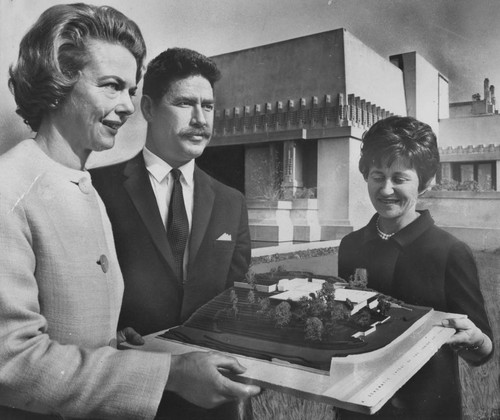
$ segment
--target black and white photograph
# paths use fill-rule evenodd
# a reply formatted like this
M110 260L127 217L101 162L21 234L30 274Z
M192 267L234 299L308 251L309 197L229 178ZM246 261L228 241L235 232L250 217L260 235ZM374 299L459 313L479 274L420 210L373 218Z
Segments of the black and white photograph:
M500 420L500 118L495 89L500 83L500 5L496 0L93 0L84 3L59 0L0 0L0 416L0 420L88 419L127 420Z

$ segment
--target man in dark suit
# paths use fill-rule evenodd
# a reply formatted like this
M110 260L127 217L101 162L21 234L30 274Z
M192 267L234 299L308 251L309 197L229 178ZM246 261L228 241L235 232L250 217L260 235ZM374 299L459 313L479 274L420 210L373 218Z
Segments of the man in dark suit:
M186 49L174 48L163 52L150 63L145 74L141 110L148 124L144 150L128 161L111 166L92 170L92 182L104 201L113 229L118 257L125 283L124 299L119 324L120 328L131 327L142 335L163 330L183 322L199 307L245 276L250 260L250 240L246 203L241 193L213 179L195 165L194 159L202 154L211 139L214 114L213 85L220 77L220 73L213 61L197 52ZM195 418L191 411L188 417L182 401L177 416ZM168 409L171 414L174 404L169 402ZM223 418L222 414L214 414L213 418Z

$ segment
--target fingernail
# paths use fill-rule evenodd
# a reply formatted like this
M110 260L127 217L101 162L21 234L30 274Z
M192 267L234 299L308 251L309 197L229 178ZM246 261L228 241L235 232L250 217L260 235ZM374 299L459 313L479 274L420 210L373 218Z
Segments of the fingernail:
M442 321L442 325L445 326L449 326L450 324L449 320L445 319L443 320Z

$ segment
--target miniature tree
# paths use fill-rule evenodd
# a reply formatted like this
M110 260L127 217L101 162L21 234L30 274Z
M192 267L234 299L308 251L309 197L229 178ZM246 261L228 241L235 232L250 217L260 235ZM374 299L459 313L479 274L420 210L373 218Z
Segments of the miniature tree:
M352 301L348 298L346 298L345 302L345 306L350 310L352 310L354 307L354 305Z
M335 333L335 327L341 322L348 320L351 316L349 311L344 303L336 301L331 301L333 302L328 302L328 316L325 316L323 320L324 325L323 336L333 337Z
M323 332L323 327L324 329L323 323L319 318L315 317L311 317L306 320L305 331L305 339L311 341L321 341Z
M368 281L368 277L367 270L364 268L356 268L354 274L349 277L349 285L352 287L364 289L367 288Z
M266 297L267 298L259 298L258 301L259 306L261 311L265 311L269 309L270 305L270 299Z
M247 295L247 300L250 304L254 304L256 302L255 293L253 290L250 290Z
M230 296L229 296L231 304L232 305L228 312L229 312L228 315L233 317L236 318L238 317L238 313L239 311L237 306L238 302L238 297L234 289L233 288L230 292Z
M248 270L248 271L245 276L245 279L249 285L250 285L252 290L255 290L256 286L256 277L255 272L251 271L253 270Z
M363 327L367 326L370 324L371 320L371 315L369 309L365 308L364 308L358 312L354 318L354 321L359 325Z
M325 281L322 285L322 286L321 290L317 292L317 296L324 299L325 301L329 302L334 301L335 297L335 289L333 284L327 281Z
M298 318L304 320L310 317L321 317L324 313L326 311L327 307L325 300L317 297L315 293L311 293L308 297L303 297L299 299L297 313Z
M300 323L300 321L305 322L305 321L309 315L308 314L309 310L308 310L310 303L310 299L307 297L302 296L299 300L293 315Z
M258 301L259 306L259 310L257 310L257 315L264 318L269 318L271 315L271 308L270 299L268 298L259 298Z
M332 322L333 321L346 320L350 317L350 312L346 306L343 303L339 302L334 302L333 306L332 304L332 309L330 313Z
M327 302L323 299L321 298L317 298L312 300L310 315L314 317L318 317L320 318L324 317L327 311Z
M277 305L274 311L273 315L276 327L282 328L287 325L290 321L292 317L291 306L288 302L284 301Z
M391 303L388 301L384 299L379 298L377 309L380 313L383 316L387 316L391 306Z
M230 291L229 299L232 304L236 299L236 302L238 298L237 297L236 291L233 289L231 290Z

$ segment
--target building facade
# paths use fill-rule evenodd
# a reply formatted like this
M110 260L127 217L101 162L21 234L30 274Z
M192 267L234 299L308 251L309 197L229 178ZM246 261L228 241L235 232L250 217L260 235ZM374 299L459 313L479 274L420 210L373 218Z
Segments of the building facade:
M479 93L473 94L470 102L450 103L450 118L440 121L441 166L440 183L450 183L459 188L477 189L481 191L499 191L500 185L500 117L496 106L494 85L490 85L489 79L484 79L484 95L482 100Z
M375 122L390 115L410 115L425 121L438 131L440 119L449 117L448 80L421 56L413 52L393 56L388 59L382 57L343 28L326 32L213 57L224 75L216 87L216 110L214 137L199 164L223 181L242 190L248 199L252 241L273 243L338 239L350 231L366 224L373 212L362 176L358 170L360 140L364 132Z

